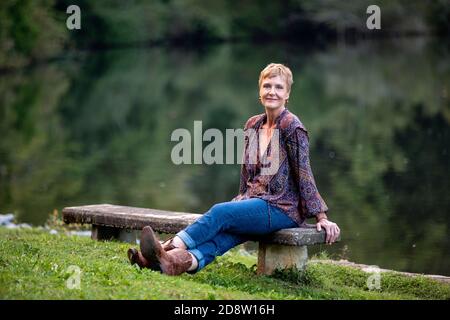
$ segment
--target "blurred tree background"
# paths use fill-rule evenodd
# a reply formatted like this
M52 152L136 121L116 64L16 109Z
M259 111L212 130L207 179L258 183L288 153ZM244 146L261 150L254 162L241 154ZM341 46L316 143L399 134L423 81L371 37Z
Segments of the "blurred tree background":
M449 169L450 111L449 6L447 1L380 1L382 30L371 31L366 28L366 8L372 1L298 0L271 1L191 0L132 1L2 0L0 6L0 213L14 212L20 221L41 225L50 213L66 206L107 203L201 213L217 202L229 201L238 191L240 165L174 165L170 157L173 146L169 135L179 127L193 132L193 120L203 120L203 129L241 128L251 115L264 112L258 101L257 82L260 70L271 61L285 63L293 70L294 80L289 109L300 117L310 132L312 164L319 190L330 208L329 216L343 229L343 242L327 249L339 258L401 270L450 275L450 237ZM81 10L81 30L66 29L66 7L78 4Z
M289 0L277 1L259 0L247 1L217 0L209 2L198 0L102 0L96 1L80 0L4 0L0 4L0 64L3 68L21 65L38 60L44 60L59 54L70 48L108 48L167 43L193 46L221 41L251 40L264 41L276 40L295 41L302 39L321 43L337 37L347 36L360 37L371 33L364 27L367 18L366 9L372 2L368 0L350 1L345 2L337 0ZM382 29L377 32L377 36L421 34L447 36L448 41L449 29L450 7L447 0L424 1L420 0L381 0L376 3L382 8ZM66 8L74 3L81 8L82 22L82 30L72 31L65 28Z

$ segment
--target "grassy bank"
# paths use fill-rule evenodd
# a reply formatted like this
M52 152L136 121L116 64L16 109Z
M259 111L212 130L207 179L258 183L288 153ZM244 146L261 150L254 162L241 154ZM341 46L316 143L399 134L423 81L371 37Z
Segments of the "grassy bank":
M149 270L141 270L129 264L126 255L129 244L114 242L96 242L87 237L69 236L61 233L53 235L41 230L33 229L10 229L0 228L0 299L450 299L450 286L421 277L411 278L392 273L382 274L380 290L369 291L366 284L368 274L352 268L321 263L310 263L304 273L287 272L279 273L274 276L257 276L255 270L256 256L241 256L236 248L219 258L200 272L194 275L185 274L178 277L171 277ZM75 276L77 272L69 266L77 266L81 272L79 289L69 289L68 285L76 286Z

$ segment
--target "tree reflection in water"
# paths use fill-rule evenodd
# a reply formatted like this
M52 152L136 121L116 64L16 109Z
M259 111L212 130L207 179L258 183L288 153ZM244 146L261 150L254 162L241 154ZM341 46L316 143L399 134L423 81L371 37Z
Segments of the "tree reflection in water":
M229 201L238 191L240 165L173 165L169 158L174 143L170 141L170 133L177 128L192 128L194 120L202 120L205 128L218 128L225 134L225 128L242 128L248 117L264 111L257 99L257 79L261 68L271 62L286 62L294 72L294 84L289 109L300 117L311 133L311 162L319 190L330 208L329 216L341 226L343 241L332 247L319 246L311 251L326 250L353 261L408 271L450 275L449 208L449 132L450 112L448 108L449 72L448 54L437 45L410 40L399 43L365 42L352 46L331 47L324 50L291 46L219 45L200 52L166 48L123 50L91 53L79 60L69 59L1 76L0 84L0 213L15 212L23 223L43 224L51 211L73 205L107 203L181 211L204 212L217 202Z

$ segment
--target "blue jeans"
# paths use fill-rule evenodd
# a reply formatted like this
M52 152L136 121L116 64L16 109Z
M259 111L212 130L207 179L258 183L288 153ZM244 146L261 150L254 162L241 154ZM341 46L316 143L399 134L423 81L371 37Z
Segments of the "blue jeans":
M183 240L187 247L188 251L194 255L198 262L198 268L188 273L196 273L213 261L216 256L222 255L229 250L234 247L257 236L268 234L284 228L291 228L298 227L297 223L290 218L280 209L259 198L251 198L246 200L225 202L213 205L206 213L192 224L183 230L177 233L177 236Z

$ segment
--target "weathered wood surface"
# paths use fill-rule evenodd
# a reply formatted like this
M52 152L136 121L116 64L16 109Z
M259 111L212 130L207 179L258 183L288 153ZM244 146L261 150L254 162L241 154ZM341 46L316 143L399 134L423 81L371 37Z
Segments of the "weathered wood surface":
M176 233L186 227L200 217L200 214L185 213L143 208L131 207L106 204L92 205L72 207L65 207L62 212L64 223L73 223L90 224L102 226L140 230L149 224L155 231L166 233Z
M103 204L93 205L71 207L67 207L63 209L63 219L65 223L75 223L88 224L125 229L141 230L145 226L150 225L155 231L174 234L185 228L201 216L200 214L166 211L162 210ZM311 245L325 242L325 231L318 232L312 228L292 228L290 229L283 229L268 236L262 237L254 240L268 243L295 246Z

